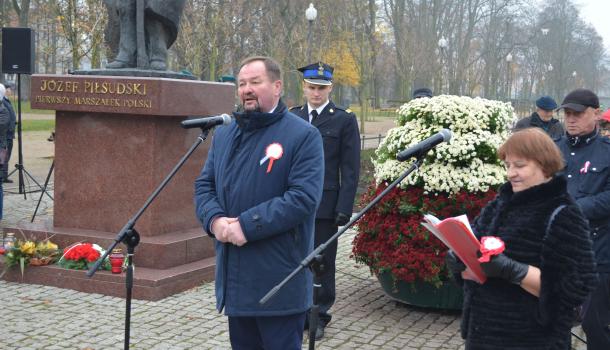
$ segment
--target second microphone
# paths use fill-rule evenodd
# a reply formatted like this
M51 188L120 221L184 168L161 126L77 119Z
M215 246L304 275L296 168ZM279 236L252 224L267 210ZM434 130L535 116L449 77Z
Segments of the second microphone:
M431 149L443 142L448 142L452 137L452 132L448 129L442 129L442 130L430 137L407 149L398 153L397 158L398 161L404 161L409 159L413 157L419 158L427 153Z
M181 122L181 126L186 129L195 128L200 128L204 130L212 128L219 125L227 125L231 123L232 119L228 114L220 114L222 115L202 118L192 119L185 120Z

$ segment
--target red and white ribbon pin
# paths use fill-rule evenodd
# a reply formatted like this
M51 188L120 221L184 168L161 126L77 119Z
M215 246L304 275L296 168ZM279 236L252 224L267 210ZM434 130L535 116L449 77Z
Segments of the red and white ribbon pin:
M583 174L587 173L589 168L591 164L590 161L586 161L583 168L580 169L580 173Z
M505 245L502 239L498 237L492 236L485 236L481 238L480 247L481 257L477 258L479 262L489 262L492 255L500 255L505 249Z
M268 159L269 161L267 168L266 173L269 173L271 171L273 164L274 161L279 159L282 157L283 153L283 148L281 144L277 143L273 143L266 147L266 155L260 160L259 165L263 165Z

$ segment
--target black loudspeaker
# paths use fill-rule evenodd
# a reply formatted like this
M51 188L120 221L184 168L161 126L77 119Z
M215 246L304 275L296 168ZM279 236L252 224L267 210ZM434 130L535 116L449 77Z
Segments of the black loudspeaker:
M35 51L34 44L34 31L30 28L14 28L4 27L2 30L2 69L3 73L14 74L32 74L34 70Z

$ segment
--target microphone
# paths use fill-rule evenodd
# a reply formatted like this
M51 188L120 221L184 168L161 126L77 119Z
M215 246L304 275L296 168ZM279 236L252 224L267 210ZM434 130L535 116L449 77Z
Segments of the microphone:
M186 129L195 128L201 128L205 130L212 128L218 125L227 125L231 123L231 117L227 114L220 114L222 115L202 118L192 119L185 120L181 122L181 126Z
M452 132L448 129L442 129L441 131L434 135L405 150L398 153L397 158L398 161L405 161L413 157L419 158L425 154L431 149L443 142L448 142L452 137Z

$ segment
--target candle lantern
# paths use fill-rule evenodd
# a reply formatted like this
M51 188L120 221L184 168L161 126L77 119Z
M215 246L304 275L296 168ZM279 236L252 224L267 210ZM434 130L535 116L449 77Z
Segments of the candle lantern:
M124 256L121 250L121 249L116 248L118 249L113 249L113 250L109 257L111 266L111 272L114 274L119 274L122 272L122 268L124 260Z

